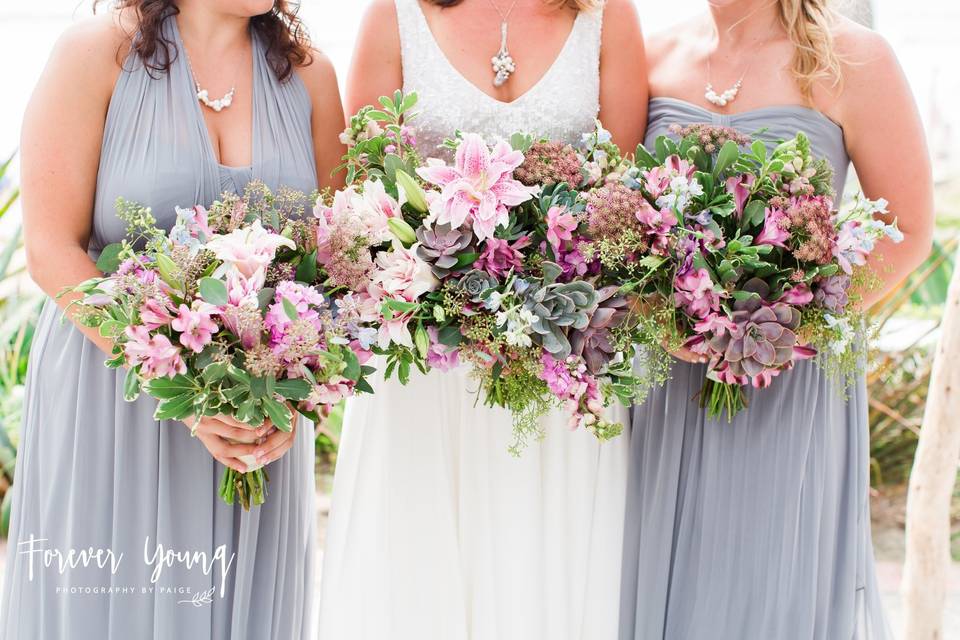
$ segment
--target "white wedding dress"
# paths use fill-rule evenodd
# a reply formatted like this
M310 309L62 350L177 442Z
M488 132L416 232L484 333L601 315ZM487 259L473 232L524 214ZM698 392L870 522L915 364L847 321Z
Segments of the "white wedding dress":
M375 384L376 394L349 401L335 478L321 585L320 640L615 640L617 633L628 435L601 444L586 430L570 431L563 413L553 412L542 421L545 439L529 444L520 457L511 456L512 422L509 412L477 403L475 383L464 367L449 373L414 374L406 387L393 379ZM498 102L468 82L450 64L432 36L417 0L397 0L405 91L418 91L420 115L414 123L424 157L440 155L436 147L458 128L492 137L525 131L574 143L593 128L598 109L601 13L581 13L558 59L538 84L512 104ZM627 410L616 406L613 417L626 423Z

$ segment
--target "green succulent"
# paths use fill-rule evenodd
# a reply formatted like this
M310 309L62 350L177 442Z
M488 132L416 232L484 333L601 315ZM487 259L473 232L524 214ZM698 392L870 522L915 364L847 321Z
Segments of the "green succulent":
M567 333L571 331L584 329L589 323L592 310L596 308L599 299L597 291L590 282L580 281L565 283L555 282L563 270L553 262L544 262L542 266L543 270L543 282L540 288L531 288L526 295L524 306L538 318L531 326L536 334L540 336L541 344L554 358L563 359L571 354L571 346Z

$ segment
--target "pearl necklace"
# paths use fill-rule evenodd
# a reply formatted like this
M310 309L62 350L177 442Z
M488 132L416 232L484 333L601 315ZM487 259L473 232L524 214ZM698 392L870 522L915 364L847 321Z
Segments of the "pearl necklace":
M196 99L203 105L218 113L232 105L236 90L235 86L232 86L221 98L211 99L207 89L202 88L193 69L189 54L186 49L186 45L184 43L184 52L187 62L196 90Z
M196 97L201 103L216 112L219 112L231 106L235 92L235 87L231 87L227 93L221 98L211 100L207 89L204 89L196 82Z
M499 87L505 84L516 70L516 64L509 52L507 43L508 37L508 24L509 18L517 4L519 0L515 0L505 14L493 0L488 0L493 7L501 17L501 43L500 48L497 54L491 58L491 62L494 75L493 86Z

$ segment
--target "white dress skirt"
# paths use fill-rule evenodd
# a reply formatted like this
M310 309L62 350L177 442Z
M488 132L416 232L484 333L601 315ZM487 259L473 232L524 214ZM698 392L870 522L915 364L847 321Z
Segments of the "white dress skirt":
M447 373L414 374L406 387L394 380L374 382L376 394L349 401L334 486L321 589L320 639L334 640L615 640L617 632L628 445L625 436L601 444L586 430L570 431L566 415L556 410L541 420L545 437L528 445L518 458L507 452L513 440L512 416L505 410L485 407L466 366ZM557 62L532 90L510 105L494 100L465 80L449 63L434 40L416 0L397 0L405 90L419 92L422 115L414 122L423 156L441 155L436 146L458 128L494 137L524 131L574 143L594 127L599 93L600 13L580 14ZM627 409L615 406L612 417L626 423Z

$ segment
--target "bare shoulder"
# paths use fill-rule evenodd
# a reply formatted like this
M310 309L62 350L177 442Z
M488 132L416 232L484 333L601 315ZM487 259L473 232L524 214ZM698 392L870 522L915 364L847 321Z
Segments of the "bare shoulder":
M833 32L836 50L842 67L843 76L853 89L865 82L882 83L884 79L901 74L901 69L895 53L889 42L880 34L844 17L838 17Z
M647 36L646 41L646 48L648 63L651 69L675 56L684 52L690 42L696 41L701 21L694 19L690 19Z
M621 21L630 21L639 22L637 7L633 0L605 0L603 7L604 28L617 28L621 26Z
M297 67L297 72L310 94L315 95L327 94L336 89L338 85L336 72L333 64L329 57L318 49L311 49L309 63Z
M629 45L631 39L642 39L639 17L635 3L631 0L606 0L603 10L602 29L604 43L614 46L620 46Z
M840 104L843 111L849 115L881 105L884 101L876 99L895 92L910 93L907 82L893 48L882 35L844 17L838 17L833 32L836 51L840 59L842 78Z
M134 26L123 16L114 11L83 20L69 27L58 38L49 58L45 74L68 82L74 86L83 86L88 93L92 88L110 92L121 70L123 61L128 53Z
M364 14L360 28L360 37L368 39L372 38L386 45L399 43L398 14L395 0L371 0Z

